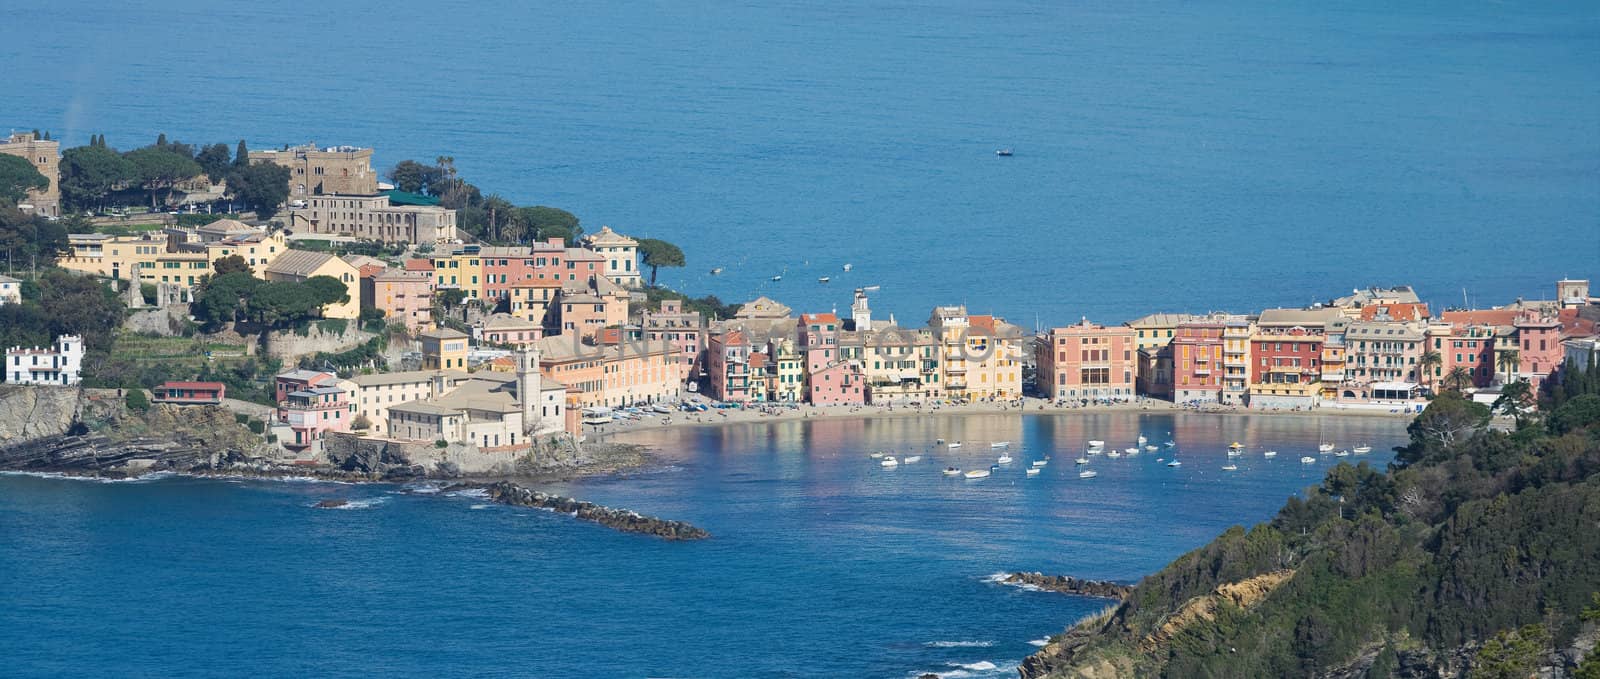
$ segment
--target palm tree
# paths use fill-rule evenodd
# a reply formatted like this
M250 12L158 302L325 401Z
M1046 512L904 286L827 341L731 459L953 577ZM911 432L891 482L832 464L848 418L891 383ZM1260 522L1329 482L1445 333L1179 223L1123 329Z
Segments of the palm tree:
M1462 391L1473 382L1472 372L1467 368L1462 366L1456 366L1445 376L1444 380L1445 386L1458 392Z
M1514 349L1501 352L1497 359L1498 367L1505 372L1506 377L1503 383L1508 384L1511 382L1515 371L1520 364L1520 352Z
M1432 386L1432 376L1435 369L1442 364L1442 356L1439 352L1432 350L1426 350L1419 359L1419 367L1426 382L1431 389Z

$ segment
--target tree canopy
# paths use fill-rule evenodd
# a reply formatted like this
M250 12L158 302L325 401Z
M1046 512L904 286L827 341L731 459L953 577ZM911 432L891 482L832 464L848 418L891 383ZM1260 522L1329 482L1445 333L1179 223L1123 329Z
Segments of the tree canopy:
M290 173L289 168L269 162L257 162L236 166L228 175L228 189L231 194L245 204L262 219L270 218L288 198Z
M29 190L43 190L49 188L49 180L34 167L27 159L12 154L0 154L0 202L21 203Z
M239 273L252 274L252 269L245 259L240 255L235 254L219 258L213 262L213 269L214 275L220 276L232 273Z
M645 265L651 267L650 284L651 288L656 285L657 274L659 267L683 267L686 263L684 254L679 247L667 241L650 238L642 238L637 240L638 244L638 250L641 254Z
M102 145L91 145L71 148L64 151L60 166L60 187L63 201L71 208L81 210L91 210L103 207L106 198L121 185L137 181L137 171L132 163L114 150Z
M197 163L213 183L218 182L225 178L232 166L228 145L224 143L216 143L204 147L195 157Z
M201 167L192 158L173 149L171 145L161 145L137 149L126 154L127 160L131 163L138 179L149 193L152 208L157 207L157 196L160 191L166 191L168 201L177 183L191 178L201 173Z
M235 271L216 275L206 282L191 309L197 318L210 327L219 327L230 322L247 320L271 327L285 327L319 317L324 306L349 302L349 290L343 282L329 276L315 276L304 282L268 282L255 278L248 273Z

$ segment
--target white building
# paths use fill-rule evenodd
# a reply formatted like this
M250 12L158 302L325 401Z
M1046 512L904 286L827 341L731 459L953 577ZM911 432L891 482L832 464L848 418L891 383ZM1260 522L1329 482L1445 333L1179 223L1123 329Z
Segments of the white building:
M1564 352L1564 362L1572 362L1577 370L1586 370L1590 367L1600 363L1600 338L1592 337L1570 339L1563 342Z
M638 241L612 231L609 226L603 226L600 232L583 236L581 240L584 247L605 257L604 275L613 282L626 288L639 288L642 284L642 278L638 266Z
M77 385L81 380L81 370L84 353L82 337L66 335L58 338L53 349L36 347L27 348L14 347L7 350L5 364L5 381L15 384L60 385Z
M9 304L17 304L21 302L20 280L4 275L0 275L0 305Z

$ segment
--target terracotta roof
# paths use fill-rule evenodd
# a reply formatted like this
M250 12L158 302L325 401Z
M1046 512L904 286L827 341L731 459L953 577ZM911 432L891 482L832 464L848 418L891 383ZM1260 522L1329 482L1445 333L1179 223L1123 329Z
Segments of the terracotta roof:
M996 319L990 315L973 315L968 317L969 326L981 329L993 335L996 329Z
M838 324L839 320L836 314L832 313L820 313L818 314L802 314L801 318L801 322L805 324L822 323L829 323Z
M585 234L581 239L586 243L593 245L637 245L637 241L629 237L617 233L608 226L602 226L601 231L593 234Z
M225 384L220 382L169 381L162 384L160 388L167 389L187 389L210 390L221 390L225 388Z
M1512 325L1519 311L1515 309L1491 309L1487 310L1464 310L1446 311L1441 314L1441 320L1455 324L1505 326Z
M433 263L427 259L409 259L404 264L405 271L425 271L430 272L435 270Z
M1397 303L1395 304L1371 304L1361 308L1361 320L1371 321L1381 314L1385 314L1393 320L1402 321L1420 320L1431 317L1427 304L1423 303Z

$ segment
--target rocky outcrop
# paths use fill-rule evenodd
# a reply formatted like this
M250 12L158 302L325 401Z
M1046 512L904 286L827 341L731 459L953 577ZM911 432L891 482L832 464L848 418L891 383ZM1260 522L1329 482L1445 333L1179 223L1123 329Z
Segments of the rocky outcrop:
M1178 633L1200 620L1213 622L1218 605L1225 602L1241 609L1248 609L1293 576L1294 570L1282 570L1266 573L1237 582L1219 585L1212 593L1194 598L1162 622L1158 628L1140 643L1141 651L1152 652L1162 646Z
M645 516L629 510L611 508L580 500L536 491L508 482L499 482L491 484L461 484L451 489L484 488L489 499L506 505L541 508L572 515L577 518L592 521L620 531L650 535L669 540L698 540L710 537L709 532L685 522Z
M232 413L221 407L156 405L143 415L123 412L120 407L89 401L77 405L80 415L90 411L109 416L107 420L75 420L64 428L59 420L49 418L43 413L59 413L72 406L36 388L46 402L35 410L44 421L43 435L14 439L0 444L0 469L110 475L156 471L209 471L255 464L268 457L270 449L263 440L238 423ZM73 403L77 401L76 389L71 391ZM31 433L42 433L37 426Z
M76 387L59 387L0 385L0 446L12 445L44 437L66 435L80 420L80 411L84 406L80 398L82 390Z
M1052 592L1122 600L1133 590L1132 586L1106 581L1085 580L1066 576L1046 575L1036 572L1016 572L1008 575L1001 581L1006 584L1028 585Z

